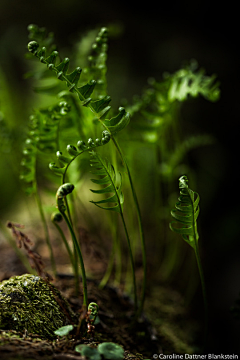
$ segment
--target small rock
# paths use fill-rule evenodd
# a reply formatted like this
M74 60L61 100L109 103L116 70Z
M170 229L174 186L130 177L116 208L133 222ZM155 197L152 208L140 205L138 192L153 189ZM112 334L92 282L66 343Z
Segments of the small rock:
M40 277L29 274L24 275L11 277L11 278L0 283L0 329L9 330L16 330L22 332L26 330L30 333L37 334L43 338L51 339L57 336L53 332L61 327L69 324L75 322L75 316L69 305L58 290L51 284L47 282Z

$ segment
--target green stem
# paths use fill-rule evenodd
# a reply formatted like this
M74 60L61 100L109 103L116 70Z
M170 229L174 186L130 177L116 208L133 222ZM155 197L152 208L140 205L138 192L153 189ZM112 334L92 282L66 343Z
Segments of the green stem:
M53 222L54 224L60 234L61 237L67 250L72 266L73 272L75 275L75 279L76 285L75 283L76 291L76 295L80 294L79 293L79 285L78 280L79 276L78 269L78 265L76 261L75 262L74 257L68 243L64 234L60 226L54 221Z
M115 255L115 244L114 244L111 251L110 258L108 262L108 266L107 270L104 275L99 285L99 289L103 289L107 283L110 277L113 267Z
M204 304L204 312L205 322L204 341L204 347L205 349L207 344L208 326L208 305L207 298L206 289L203 271L201 262L200 258L198 245L196 245L194 251L195 249L195 253L198 267L201 283L203 296Z
M112 135L112 139L114 143L122 161L124 166L127 171L127 173L129 180L131 188L135 206L136 208L139 227L140 236L142 249L142 253L143 269L144 273L143 278L142 290L142 294L139 307L138 309L137 316L140 316L142 312L144 304L146 291L147 266L146 259L146 248L144 235L142 222L140 209L137 197L129 169L126 160L118 143L116 139Z
M66 216L64 212L61 212L66 222L72 237L73 243L77 253L78 257L80 261L80 265L82 274L83 290L83 307L87 308L88 301L87 290L87 285L85 269L82 255L81 251L80 246L76 238L74 231L70 222L67 216Z
M136 283L135 268L133 256L131 246L130 240L126 225L122 211L121 211L120 215L124 226L125 234L127 239L129 250L130 255L130 259L132 271L133 282L134 298L134 302L136 314L137 314L137 310L138 306L137 301L137 294Z
M36 200L40 214L44 230L46 241L50 254L50 255L52 270L55 277L57 272L56 269L56 265L53 253L52 247L50 241L48 229L46 220L44 214L42 206L42 204L38 191L36 190L35 194Z

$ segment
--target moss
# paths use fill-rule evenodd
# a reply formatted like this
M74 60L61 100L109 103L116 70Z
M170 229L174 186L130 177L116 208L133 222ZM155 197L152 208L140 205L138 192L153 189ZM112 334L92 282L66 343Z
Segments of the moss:
M74 321L74 314L67 302L60 293L53 285L48 283L38 276L27 274L20 276L16 276L4 281L0 285L0 329L9 330L16 330L21 332L26 330L30 333L38 334L43 338L51 339L55 337L54 331L60 327L69 324L70 320Z

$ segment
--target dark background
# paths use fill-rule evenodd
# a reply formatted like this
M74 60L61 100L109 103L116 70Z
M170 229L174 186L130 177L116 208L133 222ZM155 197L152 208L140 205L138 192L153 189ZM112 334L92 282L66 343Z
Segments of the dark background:
M32 1L0 0L0 63L10 80L15 77L16 90L14 97L24 89L26 96L29 90L22 76L26 70L25 64L21 59L26 51L27 37L27 26L31 23L43 26L55 33L56 41L60 48L69 47L79 35L89 29L113 24L118 25L120 36L110 38L108 68L112 79L109 83L109 93L113 97L125 97L129 99L145 85L149 76L159 79L164 71L174 72L179 69L183 61L195 58L208 74L216 73L221 83L221 100L213 105L202 99L190 103L188 110L182 109L188 120L194 113L193 131L211 134L217 139L217 145L210 150L203 150L200 157L198 152L193 152L188 160L196 171L199 186L197 190L201 195L201 225L203 237L201 241L209 300L210 324L210 335L209 352L231 354L240 354L239 335L239 322L233 319L229 310L240 292L239 233L238 187L239 139L238 109L239 101L238 59L237 55L239 44L239 21L237 17L237 9L230 2L215 6L210 2L196 2L184 1L163 3L165 2L95 1L76 0L60 1L52 0ZM21 105L24 109L24 95Z

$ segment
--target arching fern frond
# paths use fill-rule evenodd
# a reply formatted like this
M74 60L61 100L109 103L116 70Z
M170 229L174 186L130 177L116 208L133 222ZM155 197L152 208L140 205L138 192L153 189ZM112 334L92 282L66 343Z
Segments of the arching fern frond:
M31 53L39 59L42 63L46 64L49 69L56 73L58 79L65 82L69 90L77 94L81 102L81 106L86 106L90 108L94 114L102 124L106 130L108 130L111 134L115 134L120 131L127 126L130 120L130 115L126 112L124 108L119 108L119 112L118 115L110 119L106 120L106 117L111 108L109 105L111 99L109 96L93 101L92 102L91 94L92 94L97 82L95 80L91 80L84 85L79 87L77 86L79 81L82 70L79 66L71 73L67 73L69 65L69 60L70 59L66 58L56 66L56 60L58 55L58 51L54 51L48 56L46 56L46 48L44 47L38 51L39 44L35 41L33 41L28 44L28 48Z
M92 182L99 185L108 185L100 190L94 190L90 189L93 193L100 194L106 194L113 193L109 197L99 201L89 201L97 206L105 210L109 210L118 212L118 213L122 214L123 209L124 197L121 190L122 182L121 172L115 172L114 168L108 161L104 159L98 154L94 150L90 153L91 155L91 166L93 167L92 174L103 176L103 178L99 179L91 179ZM113 206L109 206L107 207L101 205L103 204L109 204L111 203L116 204Z
M76 147L73 145L67 145L66 149L68 153L71 157L67 157L61 154L63 153L59 151L57 151L56 155L58 159L59 160L66 165L62 166L64 167L59 167L53 162L49 164L49 167L55 174L60 175L63 177L63 183L65 182L65 178L68 168L73 161L80 155L84 152L89 151L97 147L107 144L110 140L110 134L108 131L104 130L102 133L102 138L100 139L96 138L95 143L92 138L88 139L87 145L81 140L79 140Z
M175 205L175 209L171 210L171 214L176 221L170 222L170 229L175 232L181 234L184 240L191 246L196 250L199 237L197 230L197 220L199 213L199 201L200 199L198 194L190 189L189 190L188 184L188 180L186 176L181 176L179 180L180 197L177 199L179 200Z

